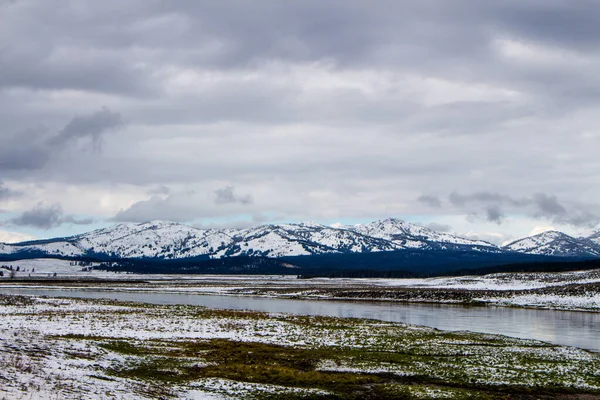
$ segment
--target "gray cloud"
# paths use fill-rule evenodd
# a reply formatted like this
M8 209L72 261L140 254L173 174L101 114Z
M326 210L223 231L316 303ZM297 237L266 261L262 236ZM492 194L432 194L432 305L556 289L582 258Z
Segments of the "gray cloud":
M74 118L55 136L48 141L53 146L62 146L67 144L72 141L82 139L89 139L90 143L95 149L99 148L102 142L102 135L108 132L121 128L124 124L122 116L118 113L114 112L104 106L101 110L88 115L78 116Z
M567 211L565 207L559 203L557 197L553 195L549 195L542 193L538 193L533 196L533 201L537 207L538 210L541 215L547 217L558 217L566 215Z
M119 3L108 1L75 9L67 6L60 13L44 2L33 2L27 11L17 6L8 6L6 11L16 22L6 28L17 31L29 29L23 39L29 46L8 46L1 61L6 65L3 82L11 87L60 88L116 93L128 95L150 91L162 95L157 73L167 59L172 65L215 68L248 68L273 60L291 63L331 61L336 65L355 68L375 66L382 68L397 66L434 75L443 75L461 79L486 79L524 85L531 84L536 90L542 90L541 79L556 83L549 88L566 93L565 87L551 79L550 72L560 73L562 66L557 66L543 74L534 74L535 67L514 65L499 59L492 46L496 35L523 38L546 46L572 49L578 53L598 47L593 4L582 1L576 4L559 1L522 3L515 0L507 0L500 3L473 3L465 0L439 1L420 3L401 3L385 1L377 8L358 1L324 3L312 0L283 6L264 1L236 6L237 12L232 13L229 4L212 2L131 2L128 13L115 15L112 7ZM76 41L68 32L78 32ZM574 75L568 75L570 81L578 78ZM81 19L82 14L95 17Z
M261 215L253 215L251 219L246 219L236 220L218 223L199 223L192 225L195 227L201 229L243 229L252 228L265 223L270 219L266 219Z
M252 203L252 198L249 194L243 195L239 195L235 194L233 186L226 186L226 187L219 189L215 191L215 203L221 205L225 204L238 203L247 205Z
M537 193L530 197L522 198L514 198L510 196L496 193L482 192L470 194L462 194L454 192L449 195L449 200L456 207L466 209L473 218L479 214L478 207L482 208L484 219L501 225L507 212L524 213L532 217L546 219L561 224L585 227L593 227L600 223L600 216L596 213L587 209L582 204L573 204L569 207L559 202L557 196L543 193Z
M170 188L164 185L159 185L159 186L152 188L149 191L150 194L155 195L167 195L171 193L171 192Z
M516 214L578 226L591 225L600 213L598 206L577 204L578 200L598 198L597 179L600 118L595 110L600 98L600 41L597 6L591 1L550 0L483 2L463 0L383 1L376 6L355 0L324 2L313 0L285 4L264 0L234 5L226 2L111 0L57 6L45 0L3 1L0 34L0 176L10 188L16 180L31 190L23 193L23 208L40 201L62 203L67 210L73 191L93 189L99 198L82 207L101 217L113 215L126 220L170 219L188 221L217 214L224 219L247 213L277 213L285 218L336 220L420 213L477 215L476 221L500 222ZM452 193L448 199L418 193ZM83 151L102 144L102 152ZM223 188L224 182L233 182L236 190ZM122 126L127 115L127 129L109 134Z
M64 224L88 225L94 222L91 218L78 219L71 215L65 215L60 205L56 204L50 205L45 205L40 203L30 210L25 211L18 216L9 220L8 225L25 226L47 230L53 228L55 228Z
M452 232L452 226L446 224L442 224L434 222L431 222L426 225L427 228L441 233L447 233Z
M51 155L44 141L47 134L47 130L42 128L33 128L24 130L4 138L3 144L0 148L0 171L29 171L42 168L48 161Z
M21 191L17 191L5 186L4 182L0 179L0 201L22 195Z
M453 192L448 196L449 202L456 206L464 206L469 203L477 202L482 203L505 204L516 206L523 206L531 203L531 199L517 199L510 197L510 196L492 192L478 192L466 195L455 192Z
M155 194L145 200L139 201L128 207L121 210L111 219L115 221L143 222L155 219L181 222L192 221L202 218L219 217L228 213L255 212L247 207L253 204L253 198L249 195L237 195L232 185L214 191L213 197L203 192L197 192L192 190L178 191L169 191L169 193Z
M583 205L578 205L568 208L559 202L556 196L540 193L533 195L533 201L537 209L535 216L550 219L556 223L593 228L600 222L600 215L595 212L585 208Z
M427 205L428 206L434 208L439 208L443 205L439 197L430 195L422 195L417 198L417 201Z
M61 154L72 155L73 151L77 151L83 148L89 147L95 150L100 150L103 137L106 133L120 128L125 124L120 114L103 107L100 111L72 118L57 134L53 134L49 129L40 127L36 128L29 128L5 137L4 144L0 149L0 172L28 174L46 167ZM83 145L73 149L73 145L78 143Z
M178 198L174 196L161 197L155 195L146 200L140 201L135 203L126 209L122 209L114 216L113 220L121 222L144 222L152 220L168 220L176 222L182 222L192 220L197 216L190 214L190 210L189 206L184 206Z
M502 210L497 206L489 206L485 208L485 215L487 220L494 223L501 224L504 217L504 214Z

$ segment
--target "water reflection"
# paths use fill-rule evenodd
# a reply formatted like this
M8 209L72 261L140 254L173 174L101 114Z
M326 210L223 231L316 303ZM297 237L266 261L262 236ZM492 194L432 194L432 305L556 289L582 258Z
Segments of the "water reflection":
M445 330L466 330L475 332L501 334L514 337L536 339L558 344L579 347L600 352L600 313L594 313L542 310L534 310L498 307L468 307L452 305L428 304L408 304L380 302L297 300L189 294L125 292L78 289L74 290L32 289L16 288L0 288L0 293L13 294L26 294L89 298L108 298L125 301L136 301L157 304L175 304L198 305L214 308L241 309L309 315L334 316L344 318L365 318L427 326Z

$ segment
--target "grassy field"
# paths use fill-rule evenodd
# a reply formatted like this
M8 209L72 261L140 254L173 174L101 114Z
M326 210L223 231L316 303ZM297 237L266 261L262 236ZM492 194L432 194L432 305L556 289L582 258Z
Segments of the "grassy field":
M465 332L446 332L423 327L369 320L310 317L210 309L190 306L161 306L100 300L50 299L0 295L0 365L0 398L153 398L352 399L410 399L433 398L479 399L600 398L600 355L579 349L556 346L541 342Z

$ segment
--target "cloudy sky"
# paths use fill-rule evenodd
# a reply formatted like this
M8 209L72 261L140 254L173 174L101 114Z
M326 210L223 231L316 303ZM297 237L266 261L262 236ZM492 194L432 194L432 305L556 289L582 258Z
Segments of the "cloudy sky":
M202 227L255 225L270 222L311 220L323 223L358 223L391 216L498 243L552 227L574 234L591 230L600 223L600 5L597 0L515 0L323 1L17 0L0 0L0 242L73 234L124 221L171 220Z

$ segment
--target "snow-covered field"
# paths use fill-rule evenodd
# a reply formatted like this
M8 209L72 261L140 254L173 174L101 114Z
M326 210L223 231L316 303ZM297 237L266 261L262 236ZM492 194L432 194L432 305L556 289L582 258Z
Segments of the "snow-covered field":
M22 279L13 283L8 270L3 269L4 277L0 278L0 287L29 287L33 285L56 288L67 287L51 282L55 279L77 282L78 287L88 285L106 290L135 291L148 291L166 293L189 293L319 299L357 300L374 300L471 304L476 303L503 306L529 307L600 312L600 270L594 270L552 273L500 273L478 276L444 277L416 279L387 279L371 278L367 279L333 278L298 279L292 275L145 275L95 271L63 260L34 259L3 264L19 268L14 277ZM48 279L42 283L38 279Z
M534 289L569 284L600 283L600 270L595 270L549 273L538 272L532 273L498 273L479 276L444 277L399 279L375 278L315 278L308 280L298 280L295 275L158 275L118 273L94 270L89 270L87 266L81 266L67 260L45 259L33 259L0 263L2 265L11 265L15 270L18 266L20 271L15 273L15 277L20 278L26 277L41 278L56 274L60 278L80 278L91 277L130 280L136 279L151 280L190 280L209 285L217 282L235 284L246 282L251 285L262 284L289 286L317 285L328 286L404 287L427 288L439 288L477 290L521 290ZM5 278L9 277L6 269L1 269L5 274Z
M89 271L87 267L79 265L74 262L66 260L50 259L41 258L43 259L32 259L13 261L6 261L0 262L0 265L12 267L15 272L15 277L19 278L28 277L46 277L50 275L56 274L62 277L72 276L76 277L97 276L106 276L110 274L102 271ZM5 269L0 269L7 278L9 272ZM89 264L92 266L98 264Z
M220 310L189 306L147 305L100 300L83 300L0 296L0 399L141 399L170 398L193 399L283 398L364 398L367 394L390 398L487 398L500 390L507 396L528 391L559 398L566 393L588 393L590 399L600 398L600 355L575 348L555 346L542 342L463 332L445 332L423 327L377 321Z
M564 310L596 311L600 311L600 295L597 293L592 293L576 296L572 296L556 294L525 294L515 295L505 298L482 298L480 301L499 306L538 308Z
M380 279L364 280L379 286L386 286L458 289L477 290L493 290L502 291L536 289L554 286L561 286L567 284L574 284L595 283L600 282L600 270L592 270L590 271L582 271L551 273L498 273L481 276L441 277L421 279Z

